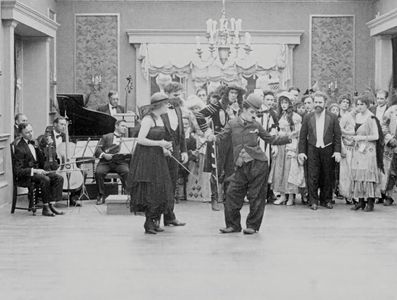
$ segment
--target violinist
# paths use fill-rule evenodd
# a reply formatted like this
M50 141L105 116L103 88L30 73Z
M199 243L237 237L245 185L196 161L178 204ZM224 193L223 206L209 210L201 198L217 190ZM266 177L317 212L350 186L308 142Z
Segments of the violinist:
M67 123L67 121L65 117L60 116L56 118L53 122L53 126L48 126L45 131L45 135L51 137L52 141L54 141L55 150L62 142L65 142L65 134Z
M128 128L125 120L118 120L115 124L115 132L103 135L98 144L95 154L96 157L100 159L96 168L95 177L98 191L98 195L96 204L100 205L105 203L105 198L104 177L111 172L117 173L121 178L124 189L129 170L129 161L132 155L128 154L120 154L122 139L126 135Z
M27 123L19 124L19 131L21 138L16 141L15 150L15 165L17 181L24 185L29 185L30 182L34 182L39 184L41 189L43 205L42 215L47 216L63 215L64 213L58 210L54 207L55 202L62 199L63 178L54 172L49 172L43 168L45 168L45 157L38 144L33 139L33 130L31 124Z

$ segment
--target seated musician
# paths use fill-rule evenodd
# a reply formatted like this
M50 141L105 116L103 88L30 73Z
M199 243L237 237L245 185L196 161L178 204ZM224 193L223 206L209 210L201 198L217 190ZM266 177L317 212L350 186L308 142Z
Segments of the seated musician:
M97 110L98 111L108 114L112 116L115 114L120 113L124 113L124 108L120 105L118 105L119 97L118 93L115 91L110 90L108 94L108 104L103 105L98 107Z
M128 128L125 120L118 120L115 124L115 132L103 135L98 144L95 154L100 160L96 168L95 177L98 190L98 196L96 204L100 205L105 203L105 197L104 178L108 173L113 172L117 173L121 178L123 186L125 189L125 184L129 171L129 161L132 155L128 154L120 154L122 138L127 132Z
M43 205L42 215L49 216L61 215L65 214L54 207L55 202L62 199L63 178L54 172L51 172L44 170L46 160L44 154L33 139L33 130L31 124L27 123L21 123L19 127L20 138L15 141L15 166L17 182L23 186L27 186L32 182L39 184L41 189Z
M59 146L62 142L65 142L66 135L65 135L67 123L67 121L65 117L60 116L55 119L52 126L48 126L45 130L45 134L46 136L50 136L53 142L54 141L55 143L55 148Z
M60 116L53 120L53 126L47 126L44 133L43 137L47 137L39 140L40 148L45 149L47 145L52 143L54 150L57 163L61 163L59 158L56 154L60 144L65 143L66 139L67 120L64 116ZM76 201L79 195L79 191L72 191L70 195L69 206L79 207L82 205Z

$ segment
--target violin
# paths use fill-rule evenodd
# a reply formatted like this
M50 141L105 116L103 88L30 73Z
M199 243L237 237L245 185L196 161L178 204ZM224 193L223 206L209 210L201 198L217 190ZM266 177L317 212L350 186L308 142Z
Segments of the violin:
M61 164L57 172L61 176L64 178L63 190L68 192L73 191L79 190L82 186L84 182L83 172L77 166L74 158L71 158L69 155L75 152L76 144L69 141L68 120L67 123L65 135L66 135L65 142L61 143L57 148L57 154L61 161Z
M47 171L52 170L56 170L58 169L58 165L57 156L56 154L54 142L51 137L50 134L46 133L46 135L41 136L38 138L38 142L41 147L43 152L44 152L45 160L43 169Z

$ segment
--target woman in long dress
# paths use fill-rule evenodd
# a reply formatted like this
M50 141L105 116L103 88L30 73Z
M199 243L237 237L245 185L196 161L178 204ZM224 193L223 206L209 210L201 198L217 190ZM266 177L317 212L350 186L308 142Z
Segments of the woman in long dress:
M341 96L339 104L340 106L340 113L341 117L340 120L340 124L342 136L342 146L340 166L339 183L339 194L345 198L346 204L352 204L351 171L351 166L353 149L354 143L353 136L355 133L355 111L351 109L351 99L349 95Z
M293 206L295 195L299 193L298 186L289 180L290 173L294 173L291 169L292 164L297 165L297 154L298 138L294 138L290 144L279 146L277 146L278 150L269 176L269 183L271 183L272 189L275 193L280 193L281 197L272 204L278 205L284 204ZM291 100L292 98L288 93L284 92L279 95L279 119L278 123L279 127L279 133L282 134L289 135L295 133L299 133L301 126L302 118L297 113L293 112L293 105ZM300 178L294 178L294 182L301 181L304 181L303 171ZM296 164L292 163L295 159Z
M131 197L131 206L134 211L144 211L146 218L144 225L145 233L151 234L155 234L164 230L158 226L161 215L165 210L167 203L174 197L172 188L172 184L166 159L166 155L170 155L170 150L172 146L171 142L165 141L165 128L161 118L161 115L167 112L168 96L161 92L154 94L151 98L151 103L147 108L147 114L143 117L137 139L137 145L130 163L130 171L127 183L127 189L130 193Z
M357 113L355 117L355 134L353 137L355 144L353 149L351 169L352 183L352 193L354 198L359 199L359 201L352 209L354 210L363 209L368 212L373 210L375 198L380 196L380 191L379 187L380 181L380 170L383 169L383 150L380 149L380 138L379 127L377 119L368 109L370 101L368 96L364 95L357 99L356 107Z

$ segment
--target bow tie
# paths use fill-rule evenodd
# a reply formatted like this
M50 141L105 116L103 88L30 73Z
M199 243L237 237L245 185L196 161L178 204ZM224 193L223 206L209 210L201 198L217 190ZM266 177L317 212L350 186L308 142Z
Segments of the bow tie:
M114 133L114 137L118 138L122 137L121 136Z
M117 106L112 106L112 109L117 109Z
M54 137L57 139L60 137L62 137L62 134L59 134Z
M33 140L30 140L29 139L28 144L32 144L34 147L35 143Z

